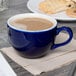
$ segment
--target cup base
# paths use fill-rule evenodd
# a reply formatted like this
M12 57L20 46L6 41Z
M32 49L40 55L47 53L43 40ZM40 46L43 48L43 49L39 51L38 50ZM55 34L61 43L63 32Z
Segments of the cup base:
M20 51L14 48L18 54L22 57L30 59L36 59L41 58L47 55L47 52L41 53L42 54L32 55L32 56L23 51Z
M47 55L46 53L44 54L43 54L36 56L30 56L25 54L25 52L21 52L17 50L17 53L22 57L30 59L36 59L41 58Z

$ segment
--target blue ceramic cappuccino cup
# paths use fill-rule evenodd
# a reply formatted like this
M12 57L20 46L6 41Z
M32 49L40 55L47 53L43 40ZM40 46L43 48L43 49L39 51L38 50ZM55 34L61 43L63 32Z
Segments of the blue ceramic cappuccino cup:
M41 14L35 13L27 13L25 14L19 14L12 17L8 19L7 23L8 33L8 37L11 44L18 52L24 54L25 57L30 58L37 58L42 56L46 54L47 54L48 50L49 49L53 50L54 49L65 45L69 43L72 39L73 35L72 30L68 27L62 26L64 27L57 28L57 21L49 16ZM13 20L15 20L21 18L32 18L34 17L48 20L53 23L53 26L47 29L36 31L26 30L20 29L16 27L9 23ZM62 31L66 31L68 33L69 37L65 42L61 43L55 44L55 40L56 36Z

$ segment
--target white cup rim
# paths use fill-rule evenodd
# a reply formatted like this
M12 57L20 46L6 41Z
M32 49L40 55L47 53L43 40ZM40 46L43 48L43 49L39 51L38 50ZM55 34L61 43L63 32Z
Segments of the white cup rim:
M26 13L22 14L18 14L14 16L13 16L7 20L7 25L11 28L18 31L27 32L42 32L51 30L57 26L57 22L56 19L53 18L47 15L42 14L38 13ZM34 17L46 19L53 23L53 26L47 29L34 31L21 29L19 28L17 28L11 25L10 22L12 19L20 18L23 17L21 18L25 17L23 18L29 18Z

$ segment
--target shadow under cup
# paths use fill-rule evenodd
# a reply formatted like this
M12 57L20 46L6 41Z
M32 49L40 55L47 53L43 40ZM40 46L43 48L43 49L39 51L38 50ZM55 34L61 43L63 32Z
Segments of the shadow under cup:
M9 41L13 47L17 50L20 55L28 58L38 58L43 56L47 54L49 49L53 49L52 50L61 46L63 46L70 42L72 39L73 35L72 30L68 27L62 26L64 27L57 28L57 21L54 19L48 16L40 14L34 13L28 13L24 14L19 14L10 18L9 20L8 18L7 25L8 31L8 35ZM25 18L32 18L30 17L34 18L33 17L46 19L53 23L53 26L48 29L44 30L36 31L23 30L15 27L10 24L10 22L12 19ZM68 33L69 37L65 42L57 44L53 44L55 43L55 39L56 35L57 35L62 31L66 31Z

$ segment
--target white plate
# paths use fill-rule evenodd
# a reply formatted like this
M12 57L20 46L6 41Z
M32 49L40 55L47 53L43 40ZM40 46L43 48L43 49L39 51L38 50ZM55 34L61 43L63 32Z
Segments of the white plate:
M45 0L30 0L27 2L27 6L29 9L30 10L35 13L40 13L45 14L42 12L38 9L39 5L40 2ZM65 13L65 12L66 11L62 12L50 15L52 17L53 17L58 20L63 21L76 21L76 18L72 18L67 16Z
M13 70L8 63L0 51L0 76L17 76Z

